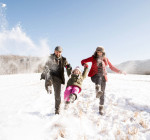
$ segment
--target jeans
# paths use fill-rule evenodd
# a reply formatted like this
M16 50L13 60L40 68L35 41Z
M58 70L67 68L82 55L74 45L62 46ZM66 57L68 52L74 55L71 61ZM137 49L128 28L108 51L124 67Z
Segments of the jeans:
M104 100L105 93L106 81L104 76L102 75L93 75L95 76L91 77L92 82L95 83L96 86L97 84L100 85L101 85L101 91L103 91L103 94L100 98L100 105L104 105L104 102L105 98Z

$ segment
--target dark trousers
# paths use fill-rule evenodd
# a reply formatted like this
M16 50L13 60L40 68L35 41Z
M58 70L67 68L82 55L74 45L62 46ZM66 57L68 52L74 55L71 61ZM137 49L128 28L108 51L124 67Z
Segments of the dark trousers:
M55 101L55 110L59 110L61 101L61 86L62 80L59 78L55 76L53 76L52 79L53 87L54 87Z
M95 76L91 77L92 82L95 83L96 86L97 84L101 85L101 89L103 92L103 94L100 98L100 105L104 105L104 102L105 98L104 100L105 95L105 91L106 83L105 77L102 75L93 75Z

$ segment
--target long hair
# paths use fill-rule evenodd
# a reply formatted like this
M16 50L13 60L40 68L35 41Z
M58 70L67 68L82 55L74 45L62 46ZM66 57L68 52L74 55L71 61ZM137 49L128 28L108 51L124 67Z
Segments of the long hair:
M95 51L93 56L94 56L95 59L98 58L97 51ZM102 52L102 56L104 59L105 55L105 52Z

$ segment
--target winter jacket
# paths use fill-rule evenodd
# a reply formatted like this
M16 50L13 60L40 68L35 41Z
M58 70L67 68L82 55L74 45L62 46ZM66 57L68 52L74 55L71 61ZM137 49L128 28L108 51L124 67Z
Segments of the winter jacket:
M51 54L49 57L49 58L45 65L45 68L41 76L41 78L43 74L43 78L40 79L46 79L44 78L46 69L47 67L50 71L50 73L52 77L55 76L59 77L62 81L62 84L65 84L64 68L65 66L66 68L68 77L71 73L72 67L71 69L70 63L69 65L65 57L61 56L59 60L60 61L57 65L56 58L55 54Z
M82 74L78 75L72 74L70 79L69 79L67 83L67 87L70 86L75 85L73 86L78 86L81 90L82 86L82 83L83 81L86 77L88 72L88 68L84 68L84 70Z
M95 57L94 58L94 54L93 56L88 58L81 61L82 66L83 65L88 62L92 62L92 65L90 70L88 76L91 77L98 73L97 61ZM108 58L104 59L103 58L103 63L104 61L103 66L103 72L106 82L107 80L107 75L106 66L108 66L109 64L110 69L115 72L117 73L121 73L122 72L111 64Z

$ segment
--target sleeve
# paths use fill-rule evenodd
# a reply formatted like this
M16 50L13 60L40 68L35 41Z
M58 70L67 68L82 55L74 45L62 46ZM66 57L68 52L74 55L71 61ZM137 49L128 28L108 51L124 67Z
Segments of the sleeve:
M93 56L86 59L84 59L81 61L81 65L83 65L88 62L92 62L93 58Z
M48 64L48 60L45 64L43 71L41 74L41 76L40 80L44 79L45 80L46 75L49 70Z
M64 59L64 66L66 69L68 77L71 75L72 69L71 65L70 65L66 59L65 57Z
M85 67L83 72L82 75L83 79L85 79L88 73L88 69L89 68Z
M108 59L107 57L107 61L110 69L115 72L117 73L121 73L121 70L117 69L116 67L112 65Z

